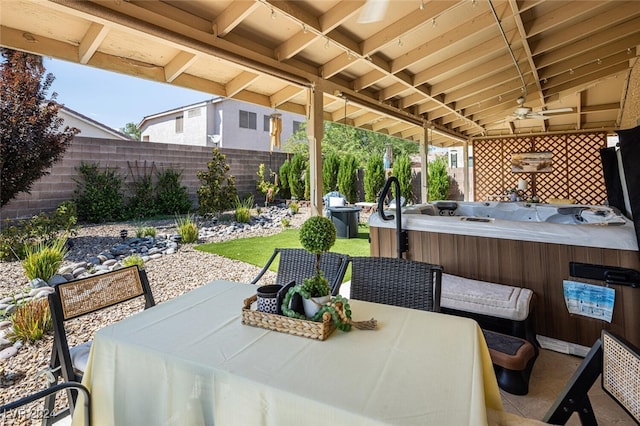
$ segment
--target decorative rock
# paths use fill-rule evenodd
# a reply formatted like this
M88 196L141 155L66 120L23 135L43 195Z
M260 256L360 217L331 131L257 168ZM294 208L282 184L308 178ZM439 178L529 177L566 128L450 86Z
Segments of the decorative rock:
M112 266L118 263L117 262L115 259L111 258L112 259L109 259L104 262L103 263L104 266Z
M4 321L0 321L0 330L7 328L10 326L11 326L11 321L6 320Z
M168 248L168 249L162 252L162 253L166 255L173 254L176 252L175 248Z
M29 286L33 289L39 288L41 287L48 286L48 283L44 280L40 278L34 278L29 282Z
M34 296L34 299L46 298L50 294L54 292L55 290L51 288L51 290L48 289L50 288L44 288Z
M0 351L0 359L7 359L12 357L16 355L18 351L17 347L11 346Z
M8 316L12 315L14 312L16 308L16 305L10 305L5 308L5 315Z
M154 254L148 257L150 257L150 259L159 259L163 256L162 255L161 253L158 253Z
M65 277L65 276L59 274L55 274L57 275L52 276L50 280L48 282L49 286L52 287L62 283L68 282L68 281Z
M100 259L96 256L92 256L87 259L87 263L94 265L99 265L102 263Z
M72 273L74 277L78 277L82 274L86 272L88 270L84 267L79 267L81 268L74 269Z
M41 293L42 292L46 292L47 294L52 293L56 290L53 287L49 286L46 287L42 287L37 289L33 289L29 292L29 296L37 298L37 295Z

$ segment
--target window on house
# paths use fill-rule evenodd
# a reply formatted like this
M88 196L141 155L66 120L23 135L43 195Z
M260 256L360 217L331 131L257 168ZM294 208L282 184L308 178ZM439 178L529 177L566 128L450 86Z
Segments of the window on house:
M149 142L150 141L150 137L148 135L144 135L143 137L143 141L145 142Z
M473 167L473 158L474 157L470 156L468 158L468 167Z
M268 132L269 130L270 132L270 116L268 115L264 115L263 118L263 130Z
M293 123L293 133L297 132L297 131L301 130L301 127L302 123L294 120Z
M175 127L175 132L178 133L183 133L184 127L183 128L184 122L184 117L182 116L178 116L177 118L176 116Z
M257 114L251 112L240 110L239 113L239 127L249 129L257 129Z
M450 167L452 168L456 168L458 167L457 158L457 152L454 151L450 153Z

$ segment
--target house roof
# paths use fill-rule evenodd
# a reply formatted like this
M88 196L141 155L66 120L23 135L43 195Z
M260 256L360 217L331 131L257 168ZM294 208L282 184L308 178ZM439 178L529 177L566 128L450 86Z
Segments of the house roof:
M91 127L96 128L111 135L116 139L129 140L133 140L130 136L105 125L63 105L62 104L60 110L64 113L82 122ZM79 136L83 136L81 132Z
M211 99L187 105L181 106L146 116L144 116L138 125L138 128L142 128L146 121L154 119L171 115L182 112L194 108L198 106L203 106L209 103L216 103L220 102L224 100L224 98L219 96Z
M619 128L629 108L629 88L640 85L632 75L640 43L640 8L637 1L501 0L296 0L232 0L94 1L55 0L47 1L13 0L0 4L0 45L36 53L301 114L306 114L309 87L323 90L324 119L356 126L409 139L420 139L430 127L433 145L448 146L483 135L509 135ZM523 112L561 109L546 119L512 119L520 98L526 95ZM371 5L383 14L366 24L363 11Z

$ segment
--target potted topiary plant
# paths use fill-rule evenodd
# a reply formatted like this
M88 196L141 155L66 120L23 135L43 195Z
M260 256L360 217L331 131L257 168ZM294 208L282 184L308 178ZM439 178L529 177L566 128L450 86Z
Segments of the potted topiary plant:
M336 229L330 219L320 216L314 216L305 221L300 229L300 241L303 247L309 252L315 255L315 276L304 279L299 291L303 298L303 302L305 309L305 313L309 318L313 317L320 307L330 301L330 294L331 290L326 279L323 275L319 265L322 253L327 251L334 245L336 238Z

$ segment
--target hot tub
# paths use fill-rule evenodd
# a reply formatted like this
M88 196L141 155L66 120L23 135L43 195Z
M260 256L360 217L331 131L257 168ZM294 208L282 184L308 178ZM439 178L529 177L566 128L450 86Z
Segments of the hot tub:
M634 344L640 345L640 289L617 285L613 319L611 323L569 314L564 301L563 280L588 281L570 277L569 262L575 262L628 268L640 270L640 256L633 223L613 208L607 206L563 205L493 202L459 202L447 201L406 207L402 211L402 229L407 231L409 248L405 258L442 265L447 273L478 280L528 288L534 291L536 299L534 310L536 332L542 337L562 345L566 343L590 347L598 337L602 328L614 329ZM372 256L396 257L396 221L385 221L376 213L369 218Z

